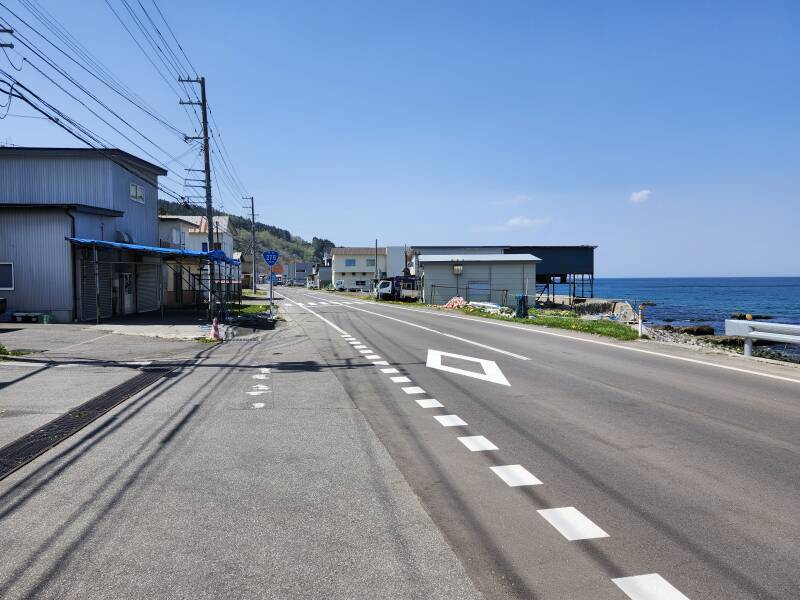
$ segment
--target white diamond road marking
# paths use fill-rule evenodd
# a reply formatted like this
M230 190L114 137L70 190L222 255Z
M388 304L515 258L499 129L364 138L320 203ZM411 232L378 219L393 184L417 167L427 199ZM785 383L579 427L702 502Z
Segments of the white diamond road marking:
M255 374L251 376L254 379L261 380L265 380L269 379L269 376L264 374Z
M388 366L388 362L384 360L373 360L372 363L376 366ZM371 357L367 356L366 358L370 359L371 361Z
M466 426L468 424L456 415L441 415L433 417L444 427Z
M510 384L500 369L496 362L487 359L483 359L450 353L429 349L428 352L426 366L430 368L474 378L499 384L501 385L510 386ZM484 373L479 373L442 364L442 357L451 357L463 360L478 363L481 367Z
M423 408L438 408L443 406L438 400L434 399L418 399L416 401L419 406Z
M657 573L642 575L611 579L631 600L690 600L661 576Z
M539 485L543 483L523 467L520 465L506 465L490 467L491 470L505 482L508 486L513 487L533 485Z
M410 383L411 381L408 377L404 376L396 376L390 378L392 382L397 383Z
M471 452L487 451L496 450L499 448L495 445L484 436L462 436L457 439L468 448Z
M379 355L373 354L371 355L366 355L365 358L369 360L375 361L381 358ZM385 361L380 361L382 362L375 362L372 364L389 364Z
M401 388L405 393L410 395L413 394L424 394L425 390L420 387L416 386L408 386L410 387L405 387Z
M385 369L381 369L381 372L385 374L399 373L398 369L394 368L383 368Z
M252 404L253 408L260 409L260 408L264 408L265 404L266 403L258 402Z
M536 511L569 541L609 537L609 534L604 531L574 507L557 508L540 510Z

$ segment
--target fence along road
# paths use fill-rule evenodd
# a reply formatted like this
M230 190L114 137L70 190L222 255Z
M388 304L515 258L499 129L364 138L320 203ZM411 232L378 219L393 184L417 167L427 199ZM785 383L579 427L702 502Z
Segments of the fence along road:
M284 309L303 324L324 355L361 361L375 368L338 370L337 374L464 563L474 581L490 597L583 598L800 598L797 484L800 474L798 370L707 357L690 352L673 354L653 344L621 344L572 334L536 335L492 321L448 318L424 310L363 302L323 293L286 289ZM490 380L478 361L493 361L509 385ZM444 369L428 366L430 351L442 353ZM317 315L341 329L335 333Z

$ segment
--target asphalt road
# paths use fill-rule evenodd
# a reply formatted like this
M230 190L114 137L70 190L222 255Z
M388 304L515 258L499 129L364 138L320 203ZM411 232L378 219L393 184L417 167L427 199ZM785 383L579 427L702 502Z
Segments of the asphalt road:
M681 600L798 599L800 591L800 369L664 347L653 343L619 343L567 332L508 326L493 320L450 317L413 308L357 301L332 294L284 288L282 311L304 328L323 358L333 364L349 359L374 368L337 370L336 374L480 589L489 598Z

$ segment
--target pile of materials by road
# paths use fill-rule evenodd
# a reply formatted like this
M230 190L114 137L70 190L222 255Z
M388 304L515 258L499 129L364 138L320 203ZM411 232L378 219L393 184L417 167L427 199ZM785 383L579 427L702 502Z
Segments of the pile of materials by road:
M450 299L444 306L446 308L462 308L468 304L463 297L457 296Z
M473 309L488 314L493 314L512 317L515 313L511 308L499 305L499 304L488 302L473 302L468 303L466 307L468 309Z

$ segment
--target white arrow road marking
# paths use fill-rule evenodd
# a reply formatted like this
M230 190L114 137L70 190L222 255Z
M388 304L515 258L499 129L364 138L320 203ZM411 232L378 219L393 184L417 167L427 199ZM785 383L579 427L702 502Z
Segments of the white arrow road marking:
M568 540L572 541L586 539L604 538L610 536L608 534L574 507L557 508L540 510L536 511Z
M510 384L496 363L490 360L477 358L429 349L428 352L426 366L435 369L466 376L507 386L510 386ZM463 360L477 363L481 366L483 373L476 372L445 365L442 364L442 357L451 357Z
M532 485L539 485L543 483L523 467L520 465L506 465L490 467L491 470L505 482L508 486L513 487Z
M690 600L683 594L657 573L650 574L611 579L631 600Z

